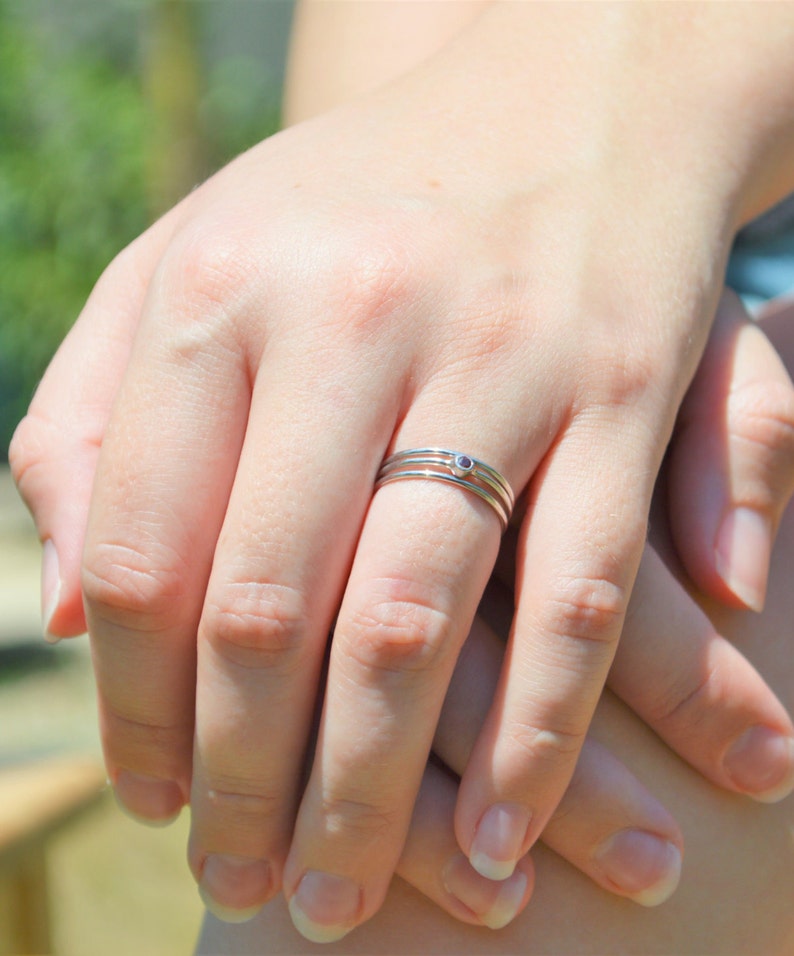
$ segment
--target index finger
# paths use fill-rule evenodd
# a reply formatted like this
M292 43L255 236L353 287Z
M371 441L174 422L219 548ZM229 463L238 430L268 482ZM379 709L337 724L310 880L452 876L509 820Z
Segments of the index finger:
M42 609L45 637L51 641L83 633L86 628L80 583L80 568L91 493L100 449L111 408L127 362L151 275L171 234L177 210L172 210L117 256L100 278L80 315L51 362L33 398L27 415L17 428L9 449L9 460L19 491L32 513L44 550L42 574Z

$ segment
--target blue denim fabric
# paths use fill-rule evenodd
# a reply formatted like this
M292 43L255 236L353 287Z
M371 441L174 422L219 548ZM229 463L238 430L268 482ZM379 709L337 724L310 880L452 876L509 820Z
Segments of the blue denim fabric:
M741 230L736 238L728 266L726 283L740 295L750 310L754 309L770 299L781 295L794 294L794 194Z

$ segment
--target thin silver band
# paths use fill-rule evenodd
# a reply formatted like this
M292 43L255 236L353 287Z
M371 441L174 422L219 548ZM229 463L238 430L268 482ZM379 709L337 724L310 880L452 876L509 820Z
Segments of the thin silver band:
M490 505L499 517L503 532L507 528L514 505L514 494L507 480L497 471L485 463L471 456L439 448L411 449L395 453L384 460L376 478L375 489L394 481L420 478L437 480L462 487Z

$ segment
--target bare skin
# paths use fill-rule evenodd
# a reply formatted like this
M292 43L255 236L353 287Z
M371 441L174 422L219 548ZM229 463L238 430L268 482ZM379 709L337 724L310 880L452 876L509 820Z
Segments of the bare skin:
M667 806L681 825L686 851L680 887L659 909L641 909L602 890L542 844L532 850L536 887L529 905L509 926L496 932L460 924L398 878L393 881L385 904L377 916L340 942L320 948L306 942L293 928L283 897L270 902L254 921L234 927L208 916L198 948L198 954L278 956L327 952L348 956L385 954L515 956L597 956L617 952L643 956L788 956L794 949L794 839L794 797L769 807L726 793L705 781L675 755L632 712L607 691L597 708L592 734L611 748ZM794 706L794 656L791 652L794 597L790 581L794 558L794 508L789 508L782 522L772 560L766 604L763 614L727 609L709 598L699 598L717 627L755 664L790 711ZM766 320L765 329L789 367L794 371L794 306ZM656 544L675 568L671 545L657 540ZM662 607L657 612L663 618L669 609ZM657 534L664 522L654 520Z
M610 55L646 76L640 46L666 76L666 44L629 14L609 52L588 41L560 101L549 101L547 74L556 65L554 30L576 39L557 8L538 7L552 36L534 44L523 7L501 4L454 50L416 73L402 87L252 151L166 217L110 270L93 301L124 324L118 290L129 313L143 312L128 371L103 443L84 574L111 776L131 809L159 819L179 808L190 786L196 628L199 633L198 704L192 780L194 870L208 874L207 855L256 853L260 900L279 888L294 808L296 773L320 659L318 651L344 584L344 568L369 491L348 487L338 500L311 484L326 471L335 473L350 433L368 432L373 467L389 445L426 441L431 424L441 443L459 446L473 420L458 421L459 385L488 379L506 388L504 401L483 384L495 422L478 421L474 430L496 444L476 446L521 488L544 458L530 489L534 519L524 541L525 580L511 670L465 777L456 834L473 861L482 858L482 812L499 797L498 812L530 819L487 859L510 869L548 821L574 767L570 741L580 741L612 653L644 536L643 502L714 306L726 233L781 188L779 155L766 142L780 131L785 86L746 84L755 74L738 72L740 92L764 95L763 122L737 124L732 98L712 100L686 140L646 154L670 97L644 104L632 148L621 135L620 162L639 150L639 165L616 169L608 146L616 117L638 108L640 84L613 81ZM341 934L376 910L401 844L445 682L495 551L485 515L428 487L405 494L385 488L369 510L340 615L319 749L325 756L315 767L283 874L286 890L304 907L320 906L319 935ZM659 35L686 38L682 52L709 83L733 29L689 9L686 30L662 16ZM438 322L438 315L470 315L457 264L477 262L500 321L470 328L472 353L460 354L462 324ZM743 41L766 66L778 56L785 31L739 18ZM434 275L404 288L388 279L407 274L390 243L407 239L423 264L443 250ZM626 229L603 235L615 209L639 213L659 233L624 248ZM761 605L764 574L741 590L729 574L712 582L734 603ZM532 304L499 293L504 274L529 263ZM363 718L355 696L374 702L372 747L345 754ZM662 173L680 205L655 205L636 169ZM472 156L471 118L492 116L503 142L477 137L483 157ZM360 167L385 171L385 207L352 175ZM584 152L551 117L590 118ZM512 759L536 721L549 728L526 761ZM301 267L308 249L314 279L354 272L352 283L307 285ZM515 694L529 675L555 672L538 699ZM32 440L19 440L15 458L30 490ZM257 395L233 493L231 483L243 438L252 375ZM619 274L621 308L612 302L615 261L629 254L637 267ZM383 696L383 676L407 663L399 695ZM394 215L399 223L372 260L370 241ZM327 907L342 874L350 898L330 916ZM52 628L67 631L68 602L53 607ZM402 353L396 395L381 381ZM601 467L582 475L596 433ZM304 456L290 457L302 445L313 449L311 473L300 477ZM426 171L441 155L445 196ZM396 753L386 727L401 726L406 752ZM590 26L607 42L616 36L598 13ZM626 277L645 274L654 288L623 289ZM418 614L392 629L381 611ZM250 227L264 232L263 256L253 256ZM499 237L495 285L489 232L496 224ZM314 242L305 230L331 200ZM398 141L420 174L395 162ZM323 237L330 235L331 273L323 273ZM430 218L411 219L426 189ZM306 891L309 871L325 881L321 893ZM397 537L404 541L405 566L393 567ZM465 33L461 19L442 17L449 33ZM427 119L440 93L442 128ZM295 486L313 508L294 512ZM316 326L315 315L330 316L344 328ZM691 166L710 188L692 190ZM412 649L432 667L414 670ZM214 302L215 321L195 323ZM512 716L497 735L499 707ZM339 348L349 334L364 351ZM289 408L289 428L270 427ZM124 332L113 343L126 362ZM524 807L530 778L536 806ZM539 348L527 349L527 335L540 335ZM492 315L478 299L473 315ZM564 564L575 553L578 577ZM452 234L470 238L450 249ZM243 728L264 727L260 740ZM663 254L673 234L675 256Z
M598 953L623 951L641 953L788 953L794 941L794 924L786 911L792 889L791 798L773 811L760 809L705 786L610 694L605 695L597 711L592 735L609 743L667 805L682 822L687 843L682 889L656 914L633 909L591 886L545 845L533 851L537 880L530 908L498 936L454 922L399 878L393 882L386 904L376 918L330 950L339 953ZM374 87L414 65L461 30L463 21L477 16L485 4L402 3L370 4L304 3L295 33L286 111L288 121L297 121ZM721 610L712 600L711 615L761 668L778 674L775 686L790 708L794 702L794 674L785 638L790 612L783 570L794 556L794 516L789 516L778 546L768 604L763 618ZM209 917L199 951L203 953L298 953L315 951L294 932L283 900L275 900L253 924L232 929ZM695 536L683 533L677 542L691 572L710 590L722 596L710 558L696 552ZM687 530L693 520L703 521L702 496L679 467L680 482L692 492L677 524ZM769 324L794 361L794 334L787 334L780 318ZM692 457L705 434L699 431L685 451ZM392 41L383 48L377 41L385 35ZM746 478L734 474L734 488Z

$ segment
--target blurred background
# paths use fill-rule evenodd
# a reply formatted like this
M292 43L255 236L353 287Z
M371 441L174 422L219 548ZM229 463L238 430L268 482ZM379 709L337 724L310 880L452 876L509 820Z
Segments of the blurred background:
M85 639L47 646L40 637L39 548L27 514L16 497L7 469L7 445L49 360L108 261L156 217L228 159L278 129L282 73L292 9L291 0L0 0L0 955L51 952L64 956L171 956L192 951L202 909L184 861L188 816L167 830L148 830L126 819L101 787L93 685Z

